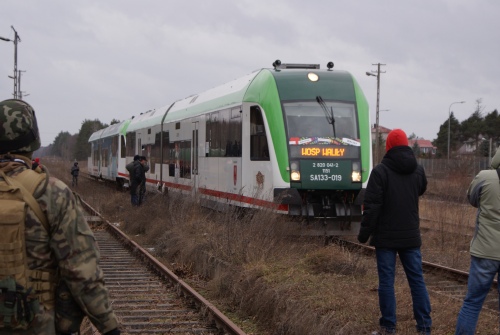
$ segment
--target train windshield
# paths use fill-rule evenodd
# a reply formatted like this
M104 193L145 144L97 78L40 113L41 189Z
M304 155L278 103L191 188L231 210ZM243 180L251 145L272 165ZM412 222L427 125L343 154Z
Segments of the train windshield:
M284 103L284 110L287 128L288 137L290 145L350 145L359 146L359 135L354 104L323 101L320 97L321 101L294 102Z

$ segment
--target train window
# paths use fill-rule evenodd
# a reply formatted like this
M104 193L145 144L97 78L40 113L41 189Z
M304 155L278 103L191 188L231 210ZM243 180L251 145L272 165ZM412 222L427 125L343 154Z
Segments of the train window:
M177 151L177 143L171 142L168 147L169 149L169 156L168 154L169 160L169 176L171 177L175 177L176 157L178 156Z
M208 149L206 153L206 157L221 157L221 144L220 146L221 140L221 126L222 122L220 122L219 116L219 112L216 112L209 114L206 123L206 142L208 145Z
M101 154L102 152L102 167L107 167L108 165L108 157L109 155L108 150L109 152L108 148L103 148Z
M240 111L241 109L239 106L238 108L228 109L212 113L207 116L206 125L206 148L205 157L241 157L242 120Z
M231 157L241 157L241 150L242 128L241 107L231 109L231 115L228 126L228 132L226 146L226 156Z
M191 141L181 141L179 147L180 147L179 160L179 177L182 178L191 179Z
M112 156L115 157L117 156L118 146L118 137L116 136L114 137L112 137L112 141L111 148Z
M174 177L180 178L191 179L191 141L178 141L174 143L171 143L170 147L172 151L172 159L169 165L169 176Z
M230 114L230 110L221 110L223 111L219 111L219 115L220 143L223 143L220 148L219 157L223 157L227 156L229 139L228 138L229 132Z
M127 142L126 150L129 155L133 156L135 152L135 146L136 136L134 132L133 132L126 134L126 144Z
M125 141L125 136L121 135L120 134L121 144L121 152L120 157L122 158L126 158L126 151L127 153Z
M181 123L180 122L176 122L175 125L175 129L178 130L181 128Z
M169 133L165 131L163 133L163 146L162 151L163 149L162 157L163 155L163 159L162 163L164 164L168 164L169 162L170 157L169 146Z
M160 147L161 143L161 133L159 132L155 134L155 140L154 144L150 145L149 148L149 162L150 168L149 173L155 174L155 164L159 162L160 162L160 155L161 151Z
M306 143L314 144L315 139L319 138L328 139L336 139L338 143L347 138L355 140L359 139L356 114L354 104L331 102L326 101L323 107L317 102L307 101L309 102L297 102L283 103L289 141L292 142L292 139L296 139L302 143Z
M270 160L267 138L265 131L265 127L263 117L260 108L256 106L252 106L250 110L250 159L254 161L266 161Z
M98 166L99 158L99 146L98 142L94 142L92 143L93 151L93 166Z
M151 134L151 128L149 128L147 132L149 134Z
M233 108L231 111L231 119L235 119L240 118L241 120L241 116L242 112L241 107L237 107L239 108Z

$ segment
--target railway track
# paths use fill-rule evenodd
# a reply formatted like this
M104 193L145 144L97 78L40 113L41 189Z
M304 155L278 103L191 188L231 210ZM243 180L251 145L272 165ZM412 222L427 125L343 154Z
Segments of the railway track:
M112 305L121 325L122 334L164 334L168 333L181 334L234 334L244 335L245 333L208 301L140 246L130 239L111 223L107 221L88 204L82 201L89 216L87 218L93 230L101 252L101 265L105 275L106 285L109 290ZM86 320L82 326L82 334L98 334L97 330Z
M428 291L462 301L467 291L467 282L469 275L467 272L462 271L430 262L422 261L425 280ZM357 251L371 256L375 256L375 248L370 246L342 239L333 239L332 242L339 244L353 251ZM489 293L482 308L497 314L499 305L498 292L498 281L495 279ZM398 267L398 271L402 271L402 267Z

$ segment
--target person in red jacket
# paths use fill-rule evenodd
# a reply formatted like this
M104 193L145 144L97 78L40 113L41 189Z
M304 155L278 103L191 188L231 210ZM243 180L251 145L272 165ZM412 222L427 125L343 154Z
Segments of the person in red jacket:
M360 231L358 235L358 241L365 244L371 236L370 245L375 246L379 281L378 291L380 311L382 315L379 320L381 331L373 334L393 334L396 330L396 303L394 287L396 267L396 259L398 255L404 270L411 290L414 317L416 321L416 329L419 334L430 334L432 325L430 300L423 277L422 260L420 248L422 244L419 223L419 197L426 191L427 181L423 167L417 163L414 153L408 145L408 140L404 130L396 129L389 133L386 142L386 153L381 162L372 170L368 183L363 204L364 208Z

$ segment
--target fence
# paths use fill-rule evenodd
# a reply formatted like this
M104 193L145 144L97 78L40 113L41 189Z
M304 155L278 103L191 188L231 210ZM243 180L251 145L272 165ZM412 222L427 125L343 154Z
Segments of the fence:
M441 178L453 173L458 173L472 177L476 175L480 170L490 169L491 159L488 157L484 157L467 156L451 159L432 159L418 158L418 163L422 165L426 172L426 176L432 178Z

